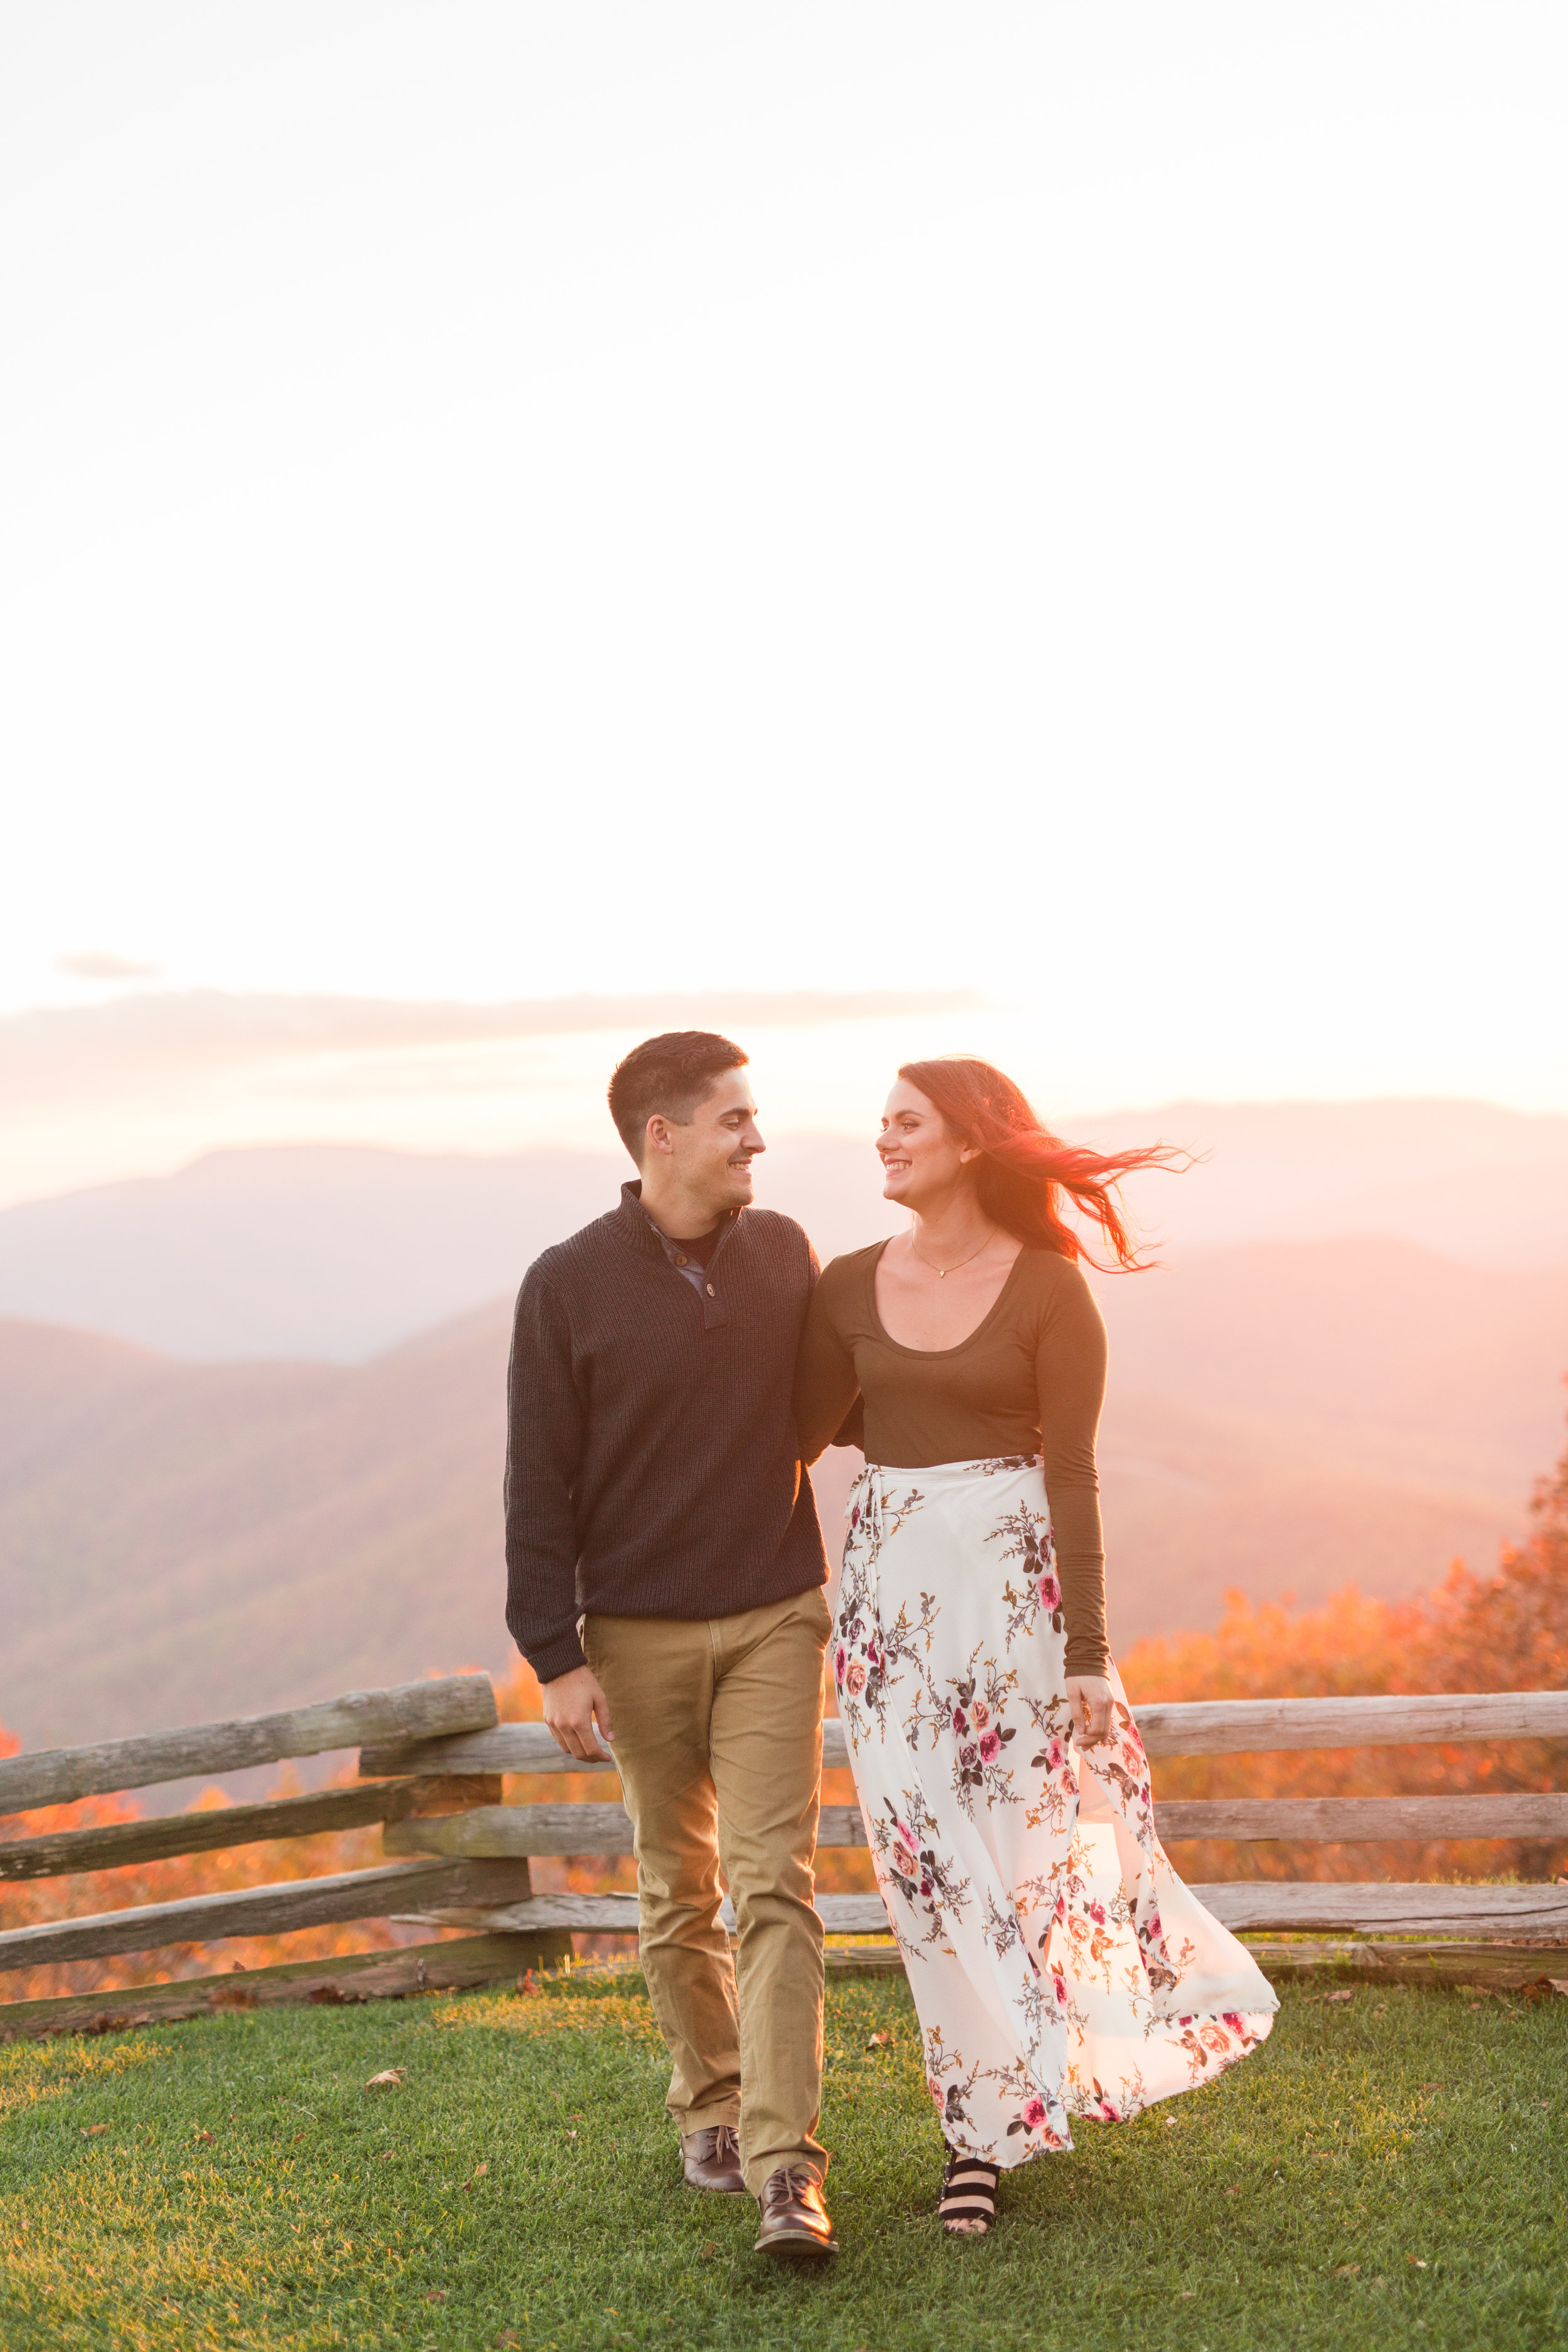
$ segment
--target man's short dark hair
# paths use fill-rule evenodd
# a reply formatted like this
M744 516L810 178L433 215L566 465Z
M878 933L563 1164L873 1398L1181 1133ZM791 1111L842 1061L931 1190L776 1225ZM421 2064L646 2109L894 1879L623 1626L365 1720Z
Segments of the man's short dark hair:
M729 1070L747 1066L749 1057L742 1048L716 1033L689 1031L663 1034L641 1043L616 1065L608 1091L609 1109L624 1144L639 1165L648 1119L657 1113L679 1125L688 1124L717 1079Z

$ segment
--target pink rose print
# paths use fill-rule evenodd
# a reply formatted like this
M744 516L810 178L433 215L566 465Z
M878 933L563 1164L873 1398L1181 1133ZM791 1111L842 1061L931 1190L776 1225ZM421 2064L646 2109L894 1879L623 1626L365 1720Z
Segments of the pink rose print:
M966 1768L974 1765L977 1752L973 1744L967 1744L960 1749L960 1763Z
M845 1649L841 1644L837 1649L836 1656L836 1678L838 1685L843 1685L845 1678L847 1654Z
M1103 2120L1117 2121L1121 2120L1119 2111L1111 2100L1102 2094L1100 2102L1100 2112Z
M919 1891L922 1897L928 1897L931 1895L933 1883L929 1877L922 1877L919 1883Z
M1087 1908L1089 1916L1102 1928L1106 1923L1106 1915L1103 1904L1097 1900L1088 1905Z
M865 1665L860 1661L856 1661L847 1668L847 1685L851 1696L858 1696L865 1686L867 1676Z
M928 2079L928 2090L934 2103L940 2111L943 2109L945 2105L944 2095L939 2082L933 2077Z
M989 1711L986 1706L981 1703L975 1703L973 1708L973 1718L974 1726L977 1729L984 1730L989 1722Z
M1053 1975L1053 1983L1056 1998L1058 2005L1065 2007L1068 2000L1068 1990L1065 1977L1058 1972Z
M1245 2026L1240 2014L1233 2012L1224 2012L1222 2016L1222 2023L1238 2039L1245 2038Z
M986 1731L979 1742L979 1752L983 1761L991 1762L999 1752L1001 1744L998 1736L993 1731Z
M1061 1590L1056 1576L1048 1573L1039 1580L1038 1591L1041 1605L1053 1612L1062 1606Z
M1067 1762L1067 1751L1060 1738L1050 1739L1047 1752L1047 1769L1054 1772L1064 1769Z
M1023 2112L1023 2120L1026 2128L1032 2130L1037 2129L1045 2122L1047 2111L1043 2101L1037 2098L1028 2103Z
M955 1735L962 1737L970 1729L968 1720L962 1708L955 1708L952 1717L952 1728Z
M893 1825L897 1836L906 1848L913 1850L916 1843L912 1831L900 1820L895 1818Z
M892 1859L895 1869L903 1876L909 1877L913 1875L917 1866L915 1854L901 1842L895 1842L892 1851Z

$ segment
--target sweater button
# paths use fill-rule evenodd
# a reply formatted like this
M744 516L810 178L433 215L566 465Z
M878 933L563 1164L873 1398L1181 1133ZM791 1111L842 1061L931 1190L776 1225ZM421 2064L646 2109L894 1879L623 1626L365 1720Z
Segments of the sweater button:
M715 1296L714 1286L710 1281L706 1286L707 1295L711 1297Z
M674 1263L679 1267L685 1267L689 1262L686 1255L678 1254L675 1258Z

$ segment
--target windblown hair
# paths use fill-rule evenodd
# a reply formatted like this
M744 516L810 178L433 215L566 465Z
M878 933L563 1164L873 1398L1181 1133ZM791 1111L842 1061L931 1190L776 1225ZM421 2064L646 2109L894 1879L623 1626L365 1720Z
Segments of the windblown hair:
M978 1199L984 1213L1027 1246L1052 1250L1073 1261L1082 1256L1098 1265L1062 1213L1063 1196L1098 1226L1121 1270L1140 1270L1150 1262L1138 1256L1116 1189L1121 1178L1147 1167L1179 1168L1191 1164L1189 1156L1162 1144L1108 1155L1067 1142L1047 1130L1016 1085L994 1066L977 1058L952 1055L904 1064L898 1075L931 1100L951 1129L983 1154L976 1169Z
M607 1096L611 1115L626 1148L640 1167L648 1118L657 1113L679 1125L689 1124L696 1108L723 1072L747 1065L749 1057L740 1046L713 1032L666 1033L643 1042L620 1061L614 1071Z

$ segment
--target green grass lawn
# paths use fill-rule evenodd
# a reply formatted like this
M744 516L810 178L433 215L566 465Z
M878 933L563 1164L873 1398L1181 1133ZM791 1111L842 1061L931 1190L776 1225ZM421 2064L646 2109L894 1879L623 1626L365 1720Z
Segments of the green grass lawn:
M706 2347L1061 2347L1061 2352L1228 2352L1241 2347L1546 2347L1568 2343L1564 2198L1568 2130L1568 2004L1358 1988L1348 2004L1289 1990L1268 2048L1218 2084L1121 2126L1082 2125L1074 2156L1041 2158L1004 2185L1004 2220L989 2242L944 2243L931 2216L940 2144L921 2077L913 2011L900 1979L842 1979L830 1987L825 2131L835 2156L829 2188L844 2254L825 2274L770 2266L752 2253L754 2208L683 2189L662 2102L665 2066L638 1979L578 1979L526 1997L481 1993L343 2009L236 2014L127 2035L0 2048L0 2344L12 2352L88 2347L426 2347L657 2346ZM368 2076L402 2067L401 2088L367 2092Z

